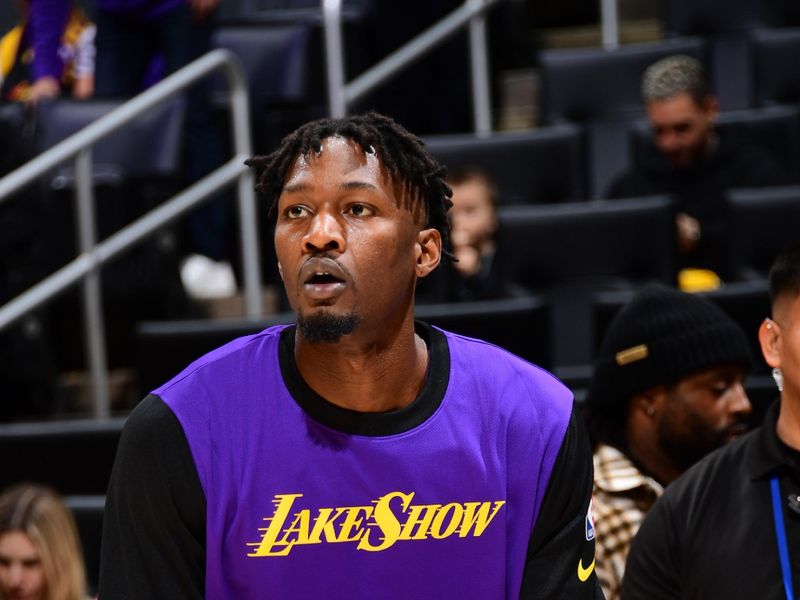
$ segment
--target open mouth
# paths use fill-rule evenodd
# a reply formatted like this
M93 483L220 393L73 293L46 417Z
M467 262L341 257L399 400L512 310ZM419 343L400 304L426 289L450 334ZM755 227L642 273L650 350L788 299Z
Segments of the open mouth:
M306 284L317 285L321 285L343 283L343 281L337 277L328 272L322 271L312 273L310 277L305 281Z

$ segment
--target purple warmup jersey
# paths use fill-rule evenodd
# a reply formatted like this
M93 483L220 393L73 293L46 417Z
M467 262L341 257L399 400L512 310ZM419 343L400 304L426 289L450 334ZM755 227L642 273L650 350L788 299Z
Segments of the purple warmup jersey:
M206 530L206 597L212 599L279 598L421 598L452 598L465 599L514 598L519 594L528 543L570 418L573 396L552 375L490 344L447 333L443 335L450 368L442 380L425 383L440 399L432 413L409 429L388 435L346 432L327 426L302 406L297 390L290 390L279 356L282 326L234 341L202 358L155 392L175 413L185 433L207 501Z

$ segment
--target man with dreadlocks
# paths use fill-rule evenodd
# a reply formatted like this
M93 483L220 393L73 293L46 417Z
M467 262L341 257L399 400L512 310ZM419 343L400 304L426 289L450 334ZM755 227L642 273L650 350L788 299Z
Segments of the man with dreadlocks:
M275 153L248 162L260 171L258 188L273 205L278 266L298 322L238 339L196 361L174 379L151 393L130 416L120 443L106 503L100 585L100 598L344 598L601 598L594 574L594 531L589 511L592 479L591 452L568 390L549 374L496 347L413 321L415 283L437 267L447 245L449 195L442 167L426 152L421 141L384 116L373 114L309 123L287 137Z

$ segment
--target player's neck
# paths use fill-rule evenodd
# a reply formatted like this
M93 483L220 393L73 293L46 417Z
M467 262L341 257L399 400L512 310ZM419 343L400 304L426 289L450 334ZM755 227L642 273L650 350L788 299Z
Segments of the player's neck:
M413 321L409 321L391 335L386 335L385 329L380 338L351 335L336 343L309 343L300 337L296 338L295 357L300 373L307 384L320 395L330 402L347 409L365 412L384 412L401 409L414 401L424 384L428 363L428 352L424 341L414 333Z

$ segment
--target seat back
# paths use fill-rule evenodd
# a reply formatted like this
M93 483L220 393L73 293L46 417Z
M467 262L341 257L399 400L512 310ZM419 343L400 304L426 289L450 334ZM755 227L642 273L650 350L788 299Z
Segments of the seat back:
M0 474L0 489L20 481L35 481L49 485L65 495L73 494L86 495L105 494L124 420L117 418L107 421L77 421L0 424L0 454L14 459L5 461Z
M544 299L534 296L507 299L453 304L435 304L421 305L416 308L415 317L420 320L452 332L490 342L544 368L552 368L552 355L550 341L550 314L548 306Z
M234 53L242 63L249 86L251 99L257 109L271 103L299 102L305 99L309 82L309 72L311 29L310 24L261 24L257 25L226 26L219 28L213 35L212 44L213 48L225 48ZM215 80L214 89L219 93L227 88L220 76Z
M417 306L415 314L416 318L456 333L483 339L501 346L531 361L544 366L550 365L550 355L548 339L549 316L546 304L538 297L521 298L454 304L434 304ZM258 321L233 319L221 321L156 321L140 323L137 329L137 356L136 363L141 387L146 390L153 389L167 381L200 356L238 337L255 333L273 325L294 323L295 313L281 313Z
M581 49L547 50L540 53L541 77L541 108L543 121L551 124L564 121L581 122L609 119L617 120L637 117L643 114L641 95L641 78L646 68L660 59L675 54L687 54L700 60L704 58L705 46L703 40L696 38L678 38L655 43L625 45L613 50L599 48Z
M800 99L800 61L796 60L800 52L800 27L794 28L755 31L752 35L753 53L754 101L757 106L765 106L773 104L796 104Z
M800 185L732 190L727 195L727 200L725 229L727 238L726 247L728 270L735 278L747 280L765 278L774 260L781 251L791 244L800 241Z
M99 582L100 560L103 520L105 504L105 495L78 495L64 497L63 501L74 517L82 547L88 582L90 589L96 589Z
M674 283L676 275L676 244L673 203L664 196L614 201L599 201L542 206L508 207L498 210L498 251L496 259L506 281L537 291L557 286L591 283L627 284L652 280Z
M668 34L684 36L689 35L735 35L744 33L760 27L782 27L798 24L800 17L800 8L795 0L759 0L755 2L751 0L664 0L663 5L664 25Z
M498 188L500 204L544 203L583 199L586 194L583 138L579 127L565 124L522 133L500 133L487 137L480 137L470 134L426 137L425 141L428 149L436 158L450 169L458 167L478 167L487 173Z
M119 168L124 176L144 177L149 176L168 176L176 174L180 166L185 107L182 99L176 99L161 104L127 124L97 143L93 150L93 160L97 171L105 166ZM41 152L72 135L121 105L123 101L86 101L58 100L37 105L37 147Z

